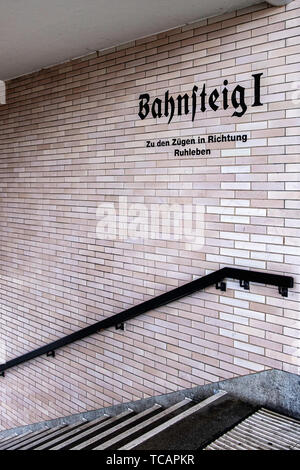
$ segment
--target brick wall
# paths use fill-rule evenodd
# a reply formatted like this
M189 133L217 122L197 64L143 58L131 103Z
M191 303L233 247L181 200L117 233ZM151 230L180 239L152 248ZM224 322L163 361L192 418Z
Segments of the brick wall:
M299 373L299 254L300 214L299 111L294 91L299 84L299 18L300 4L299 0L277 9L263 4L173 30L15 79L7 83L7 105L0 105L0 215L0 267L1 349L3 358L9 359L221 267L232 266L292 275L297 283L287 299L282 298L275 287L251 284L249 292L243 290L236 281L229 281L227 291L222 293L213 287L127 322L125 331L110 329L59 350L55 359L41 357L10 370L0 381L1 429L84 411L272 368ZM129 203L156 204L186 204L204 208L204 246L198 247L180 240L102 239L96 234L97 208L104 203L117 204L120 196L126 197ZM193 123L190 115L174 118L168 126L166 118L141 120L137 115L139 94L145 92L162 97L167 89L174 95L191 91L194 84L206 83L208 89L221 88L225 77L231 87L240 82L251 95L251 74L262 72L262 106L248 109L241 118L232 117L232 109L198 113ZM231 142L211 144L211 156L175 157L173 148L145 148L146 141L175 137L188 138L229 132L248 134L248 143Z

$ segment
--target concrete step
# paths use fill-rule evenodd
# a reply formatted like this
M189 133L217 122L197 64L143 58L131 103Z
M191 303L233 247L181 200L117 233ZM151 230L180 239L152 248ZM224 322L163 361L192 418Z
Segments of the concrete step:
M73 448L73 447L82 443L94 436L99 434L109 428L120 422L122 422L134 414L133 410L127 409L122 413L118 415L108 418L90 429L87 429L75 436L69 438L63 442L50 447L49 446L49 450L60 450L64 449L65 450Z
M34 447L34 450L45 450L55 446L61 444L69 439L73 438L80 434L84 431L90 429L108 419L108 415L103 415L102 417L89 421L84 424L80 425L80 428L76 427L73 429L70 425L62 435L50 438L52 439L46 443L40 444Z
M123 445L134 438L142 434L161 422L176 414L181 410L189 407L193 400L186 398L178 403L166 409L144 421L119 434L113 438L93 448L93 450L118 449L122 445Z
M182 415L182 419L170 420L169 425L165 429L161 428L156 429L152 435L149 434L139 441L137 440L127 444L129 446L120 446L120 450L126 450L131 448L137 450L158 450L162 449L167 450L196 450L202 448L205 444L218 436L227 429L246 417L256 409L251 405L236 399L227 394L218 393L196 404L195 403L190 415Z
M11 443L11 445L15 442L24 437L27 436L32 433L32 431L28 431L20 434L14 434L13 436L9 436L5 439L1 440L0 445L0 450L8 449L7 448Z
M42 434L43 433L49 430L49 427L47 427L43 429L38 431L30 431L20 435L12 440L7 442L2 446L1 445L0 450L11 450L12 447L23 442L25 442L31 438L32 438L40 433Z
M16 432L15 434L13 434L10 436L8 436L0 440L0 445L4 445L6 443L10 440L17 438L19 436Z
M111 439L115 436L117 437L121 432L125 433L125 429L129 430L139 423L143 424L150 416L157 416L158 412L160 412L162 408L160 405L156 404L148 409L135 415L123 422L108 429L104 432L95 436L72 448L72 450L77 450L90 449L98 445L102 442L106 440Z
M258 409L252 405L235 398L223 391L219 391L213 395L200 401L186 398L171 405L169 399L161 400L162 405L152 401L149 407L135 410L128 408L113 416L106 414L88 421L81 417L67 425L63 420L56 421L56 425L45 423L35 424L31 429L25 428L22 434L17 434L18 428L14 434L0 440L0 450L154 450L195 450L199 449L212 450L269 450L274 449L283 450L300 449L300 422L294 419L263 408Z
M164 431L169 431L171 427L175 425L198 412L206 407L219 401L228 394L224 391L221 391L216 394L208 398L186 410L182 412L176 416L169 419L160 425L155 427L149 431L143 434L137 438L131 441L124 446L120 447L119 451L120 450L128 450L137 448L147 441L162 433Z
M8 449L11 450L19 450L25 447L30 448L29 445L33 446L36 441L40 441L41 438L46 436L50 436L57 431L66 427L66 424L62 424L53 428L48 429L44 431L33 433L34 435L29 436L23 440L15 444Z
M53 432L43 436L37 436L37 440L36 438L33 442L28 443L20 448L22 450L32 450L39 446L43 445L44 444L45 445L50 442L51 442L56 438L58 438L64 436L69 430L69 432L76 431L80 432L81 428L86 421L87 420L83 420L80 422L76 423L72 425L68 425L61 427L59 427Z

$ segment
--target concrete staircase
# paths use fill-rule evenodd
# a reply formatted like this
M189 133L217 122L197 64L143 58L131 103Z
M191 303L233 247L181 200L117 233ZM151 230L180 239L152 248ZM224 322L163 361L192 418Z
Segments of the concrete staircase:
M164 434L167 430L172 429L190 419L194 418L204 411L217 406L226 401L227 395L226 391L220 391L214 395L198 403L189 398L185 398L170 406L166 407L156 403L137 413L129 408L113 416L105 414L97 418L88 421L82 417L76 422L72 424L62 423L55 426L46 425L40 430L26 430L19 434L0 440L0 450L53 450L120 449L139 449L159 436Z
M122 411L116 414L103 414L93 419L88 420L81 417L72 423L61 422L56 425L46 423L38 429L28 427L19 434L0 439L0 450L156 450L196 450L204 447L208 450L219 449L253 449L257 445L257 449L273 448L267 441L273 432L276 437L275 442L282 447L283 443L291 443L295 446L300 436L300 423L295 420L277 415L278 424L274 420L275 414L264 409L256 412L257 408L251 405L231 396L226 391L219 391L213 395L201 401L189 398L185 398L166 406L153 402L144 409L139 411L124 407ZM250 433L255 428L262 439L258 443ZM293 434L287 439L286 435L279 436L281 432L286 433L288 428ZM267 425L269 429L262 429ZM224 434L227 429L231 430Z

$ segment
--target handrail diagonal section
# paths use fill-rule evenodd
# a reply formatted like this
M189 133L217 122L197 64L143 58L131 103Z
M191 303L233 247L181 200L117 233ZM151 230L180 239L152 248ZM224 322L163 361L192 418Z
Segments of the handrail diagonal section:
M282 296L287 297L288 289L294 286L293 278L289 276L280 275L255 271L225 267L164 293L125 310L72 333L41 347L10 360L3 364L0 364L0 375L4 376L6 370L32 359L45 354L54 356L57 349L84 338L109 327L123 325L124 322L149 311L167 304L215 284L219 288L219 284L226 278L238 279L243 286L248 290L249 282L254 282L278 286L279 292ZM222 283L221 291L226 289L226 284Z

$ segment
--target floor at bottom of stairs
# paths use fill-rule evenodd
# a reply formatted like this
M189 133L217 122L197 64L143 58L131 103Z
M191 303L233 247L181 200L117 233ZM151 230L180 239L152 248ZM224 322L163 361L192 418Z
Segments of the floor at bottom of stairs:
M300 421L294 419L267 409L261 408L227 432L206 446L204 450L300 450Z
M206 407L202 410L176 424L136 447L135 450L194 450L201 449L205 444L220 435L221 433L230 428L254 412L257 408L250 404L246 403L228 395L223 398L221 402L217 403L212 406Z

